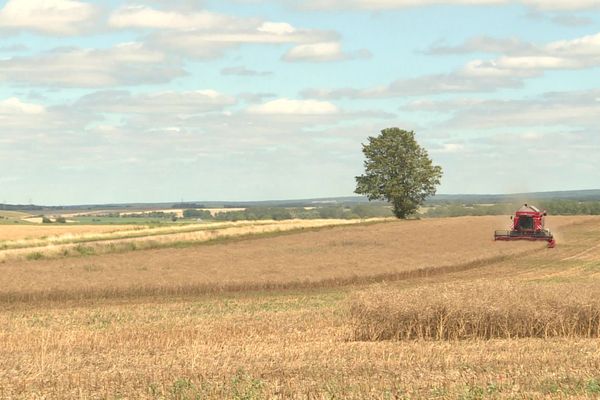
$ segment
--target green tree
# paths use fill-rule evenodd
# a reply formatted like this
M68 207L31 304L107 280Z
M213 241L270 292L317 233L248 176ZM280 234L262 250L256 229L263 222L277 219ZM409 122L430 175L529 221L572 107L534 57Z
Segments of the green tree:
M207 219L212 219L212 216L209 210L208 210L187 209L183 211L183 217L186 218L197 218L204 219L209 220Z
M389 128L381 131L380 136L368 138L368 144L363 144L365 174L360 176L356 177L357 185L355 193L368 196L368 200L385 200L391 203L395 217L403 219L416 212L418 208L429 196L434 195L442 177L442 168L433 164L426 151L416 142L414 131L407 131L396 128Z

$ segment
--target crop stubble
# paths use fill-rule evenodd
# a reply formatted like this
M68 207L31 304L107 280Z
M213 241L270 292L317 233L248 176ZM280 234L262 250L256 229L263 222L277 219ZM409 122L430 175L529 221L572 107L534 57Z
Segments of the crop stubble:
M110 298L47 300L42 297L25 303L6 297L0 317L0 397L7 398L371 398L539 398L594 397L600 390L600 356L597 339L568 338L496 340L358 342L351 340L352 327L345 310L346 298L356 290L353 286L305 291L223 293L200 296L149 295L141 292L126 299ZM488 258L476 269L392 283L400 292L454 280L464 282L519 280L560 288L562 283L554 280L560 270L570 270L569 280L583 278L589 284L599 281L596 270L581 271L576 260L560 261L593 246L594 241L577 235L587 229L599 238L598 221L583 218L555 219L564 241L555 250L545 250L542 243L491 243L489 230L500 221L491 217L405 222L335 229L271 238L183 249L166 249L99 256L0 264L3 293L35 293L45 286L48 293L58 290L93 290L97 288L129 288L137 279L164 288L180 285L184 278L212 284L219 279L248 283L257 282L257 276L268 276L271 281L287 282L307 278L317 281L329 276L362 276L423 266L433 267ZM522 252L517 260L510 256Z
M383 280L411 276L411 270L417 276L437 270L476 266L521 252L544 249L544 243L519 242L506 246L494 243L490 238L490 233L500 220L495 217L482 217L385 223L371 226L341 227L269 238L184 248L170 248L83 257L30 261L7 261L0 266L0 300L21 299L67 298L126 296L128 291L134 296L142 295L199 293L209 291L256 289L315 286L340 284L368 282L370 277L379 277Z

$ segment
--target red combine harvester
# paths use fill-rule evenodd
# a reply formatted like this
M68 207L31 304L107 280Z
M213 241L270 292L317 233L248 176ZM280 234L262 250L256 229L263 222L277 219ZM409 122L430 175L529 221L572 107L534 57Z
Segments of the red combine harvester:
M519 209L511 219L513 220L511 230L503 230L495 231L494 240L509 241L515 240L548 241L548 248L554 248L556 243L552 233L544 227L544 219L547 214L546 211L541 211L535 207L526 204Z

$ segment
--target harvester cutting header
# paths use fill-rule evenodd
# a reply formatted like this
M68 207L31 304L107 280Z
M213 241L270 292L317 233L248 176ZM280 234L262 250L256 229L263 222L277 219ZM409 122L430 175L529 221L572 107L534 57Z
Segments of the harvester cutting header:
M516 212L514 217L511 217L512 221L512 225L511 230L499 230L495 231L494 240L508 241L517 240L542 241L547 241L549 249L555 247L556 242L550 230L545 228L545 221L546 211L541 211L535 207L525 204Z

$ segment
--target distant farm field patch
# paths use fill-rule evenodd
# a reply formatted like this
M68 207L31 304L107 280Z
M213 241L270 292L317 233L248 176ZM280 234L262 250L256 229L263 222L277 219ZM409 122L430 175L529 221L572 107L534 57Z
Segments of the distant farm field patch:
M176 215L178 218L182 218L183 214L186 209L161 209L157 210L144 211L130 212L122 212L121 215L123 216L138 215L142 215L149 214L157 212L172 214ZM238 211L245 211L247 208L201 208L209 212L214 216L219 213L233 212Z
M10 211L0 210L0 217L16 219L25 218L30 216L31 214L26 213L24 212L14 211Z
M8 241L28 239L35 239L46 238L51 236L74 235L105 233L131 229L135 227L125 225L121 226L116 225L106 226L95 225L93 226L67 225L45 225L18 225L0 225L0 241Z

